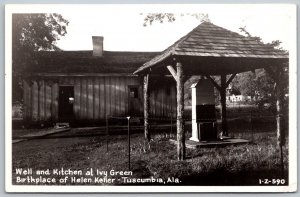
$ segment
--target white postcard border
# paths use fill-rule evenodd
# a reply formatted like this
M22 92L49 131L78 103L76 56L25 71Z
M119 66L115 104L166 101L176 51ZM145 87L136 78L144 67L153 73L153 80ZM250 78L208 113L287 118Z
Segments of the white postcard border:
M11 106L12 94L12 86L11 82L12 78L12 57L11 52L12 48L11 44L12 36L11 30L12 26L12 22L11 13L18 13L53 12L56 6L68 7L73 6L83 6L81 5L44 5L25 5L18 4L20 5L6 5L5 14L5 174L6 192L36 192L59 193L63 192L74 193L90 192L113 193L118 192L132 193L137 192L141 193L148 192L152 193L157 192L161 193L170 192L190 193L199 192L294 192L297 188L297 61L297 55L296 36L297 32L296 13L296 5L290 4L282 4L289 7L293 16L289 22L291 23L291 28L289 37L294 45L290 47L289 55L290 57L289 63L290 67L289 84L290 91L289 102L289 172L289 186L52 186L12 185L12 133L11 135L12 127L12 111ZM138 7L142 8L146 12L151 10L168 12L169 11L195 10L199 4L179 5L174 4L170 5L162 5L157 4L153 5L122 5L129 9L135 9ZM272 6L272 4L254 4L258 6ZM233 6L236 4L224 5L227 6ZM238 5L250 6L246 4L240 4ZM107 5L104 6L119 6L117 5ZM205 4L208 6L213 6L215 5ZM88 7L93 5L84 5Z

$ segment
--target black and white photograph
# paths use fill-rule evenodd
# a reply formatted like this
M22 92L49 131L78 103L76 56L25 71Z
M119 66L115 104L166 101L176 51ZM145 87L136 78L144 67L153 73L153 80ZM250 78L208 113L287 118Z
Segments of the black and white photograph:
M177 192L185 193L200 192L295 192L297 188L297 98L296 5L290 4L110 4L81 5L63 4L35 5L5 5L5 180L7 192Z

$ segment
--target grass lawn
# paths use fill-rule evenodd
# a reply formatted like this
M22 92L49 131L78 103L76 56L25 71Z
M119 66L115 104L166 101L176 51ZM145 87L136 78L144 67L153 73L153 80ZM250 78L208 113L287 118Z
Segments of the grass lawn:
M267 179L285 179L287 184L288 149L286 145L283 149L284 154L284 166L285 172L282 174L280 162L280 154L276 150L276 135L274 121L270 122L259 122L251 127L244 122L229 122L229 126L231 135L248 139L253 140L251 144L213 148L203 148L195 150L187 149L187 159L184 161L176 161L176 148L173 144L169 142L169 138L175 138L175 133L170 133L168 129L157 130L153 136L149 149L144 149L143 137L142 130L131 135L131 169L133 178L149 178L147 177L160 178L166 180L171 177L178 178L181 183L176 183L168 182L169 185L175 184L186 185L259 185L259 179L269 178ZM128 151L126 130L123 134L110 135L108 142L108 150L107 152L106 135L97 135L93 136L90 134L98 130L74 129L68 132L52 135L44 139L36 139L13 144L13 159L12 163L13 167L13 183L16 184L15 171L16 168L31 168L34 170L58 169L87 170L91 168L106 171L114 170L119 171L123 171L128 170ZM113 184L125 184L122 181L116 180ZM71 133L82 134L75 137L67 133ZM188 132L186 137L190 137L190 132Z

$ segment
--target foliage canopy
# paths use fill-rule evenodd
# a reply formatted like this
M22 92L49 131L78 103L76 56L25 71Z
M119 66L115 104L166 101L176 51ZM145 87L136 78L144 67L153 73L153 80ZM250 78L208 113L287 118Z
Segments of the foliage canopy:
M12 14L12 63L13 85L13 101L21 101L22 97L22 81L24 74L28 73L32 69L32 65L36 63L33 59L34 55L34 52L41 50L60 50L56 45L56 41L60 39L60 37L64 36L67 32L66 28L69 22L63 16L59 14L54 13L52 14Z

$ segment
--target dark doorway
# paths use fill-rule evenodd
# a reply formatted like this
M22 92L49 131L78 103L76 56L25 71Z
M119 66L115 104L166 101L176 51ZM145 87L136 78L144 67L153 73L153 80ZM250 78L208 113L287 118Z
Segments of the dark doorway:
M74 87L72 86L60 86L59 89L59 120L62 121L68 121L73 119L74 115L73 107L74 101Z
M132 116L137 116L141 115L141 96L142 96L139 90L139 86L130 86L128 87L129 91L129 115Z

